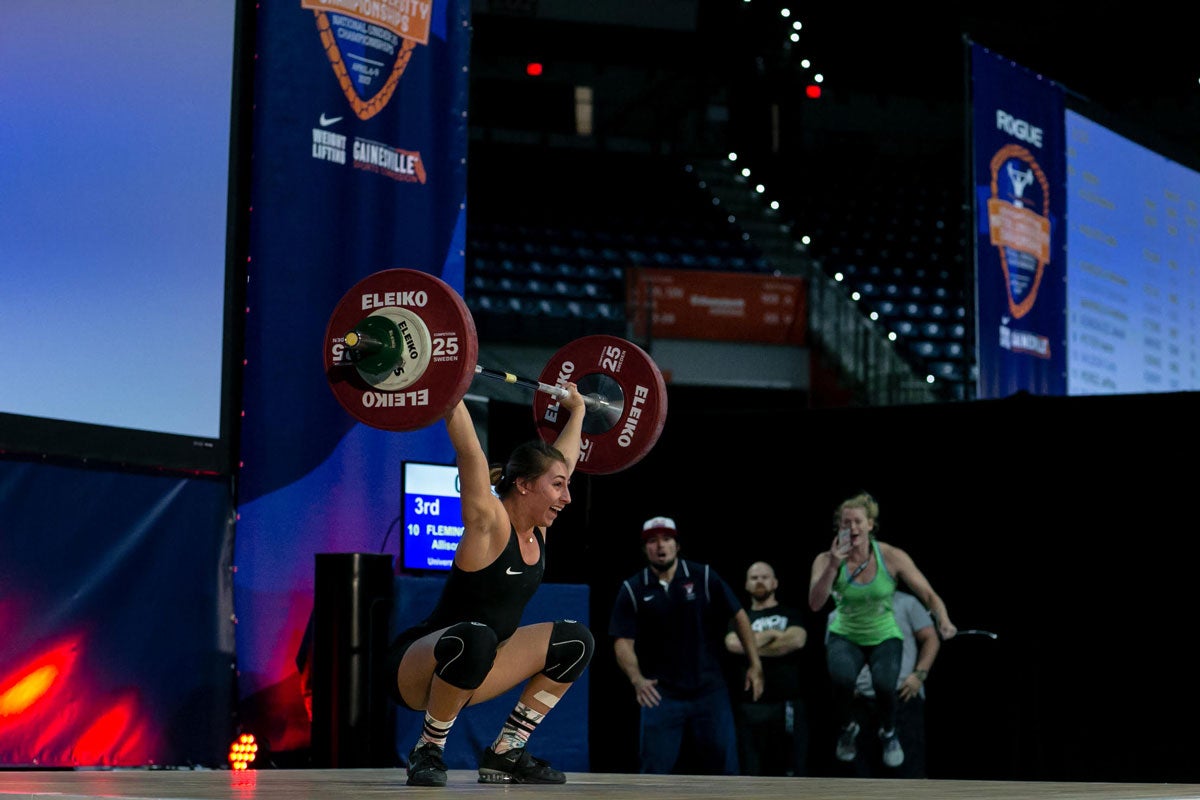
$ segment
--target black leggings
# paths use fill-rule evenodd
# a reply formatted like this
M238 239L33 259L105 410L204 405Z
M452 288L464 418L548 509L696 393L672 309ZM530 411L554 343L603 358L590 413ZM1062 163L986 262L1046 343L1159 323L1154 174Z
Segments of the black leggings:
M884 730L894 730L898 702L897 689L902 653L903 640L899 638L890 639L873 646L858 645L841 635L831 633L826 646L827 664L834 691L835 707L844 727L852 721L855 686L859 674L864 664L869 664L879 717L879 727Z

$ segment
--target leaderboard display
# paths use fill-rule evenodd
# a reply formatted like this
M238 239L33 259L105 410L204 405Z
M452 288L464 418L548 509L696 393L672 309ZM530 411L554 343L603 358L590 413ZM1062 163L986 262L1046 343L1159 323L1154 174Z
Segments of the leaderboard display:
M975 193L978 398L1004 397L1021 391L1044 395L1101 395L1162 393L1200 390L1200 159L1108 113L1053 82L975 44L972 48L972 140Z
M1067 355L1068 394L1074 395L1187 391L1200 388L1198 369L1200 273L1200 174L1070 109L1065 113L1068 148Z

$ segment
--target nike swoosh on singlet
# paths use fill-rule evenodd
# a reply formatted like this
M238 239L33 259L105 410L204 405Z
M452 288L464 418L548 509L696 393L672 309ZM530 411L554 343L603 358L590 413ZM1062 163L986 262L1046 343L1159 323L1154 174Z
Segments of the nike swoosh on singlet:
M319 119L319 124L324 127L337 123L344 118L340 116L336 117L327 117L323 112Z
M506 569L506 574L511 575L517 575L522 574L523 571L513 571L510 567Z

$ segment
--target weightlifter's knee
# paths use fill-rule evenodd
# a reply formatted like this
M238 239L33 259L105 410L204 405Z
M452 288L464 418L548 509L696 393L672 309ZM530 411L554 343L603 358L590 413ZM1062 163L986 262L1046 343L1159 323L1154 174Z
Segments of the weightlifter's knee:
M435 674L447 683L459 689L472 690L478 688L490 671L495 660L498 638L493 629L486 625L476 622L461 622L449 627L435 644L434 653L436 663Z
M590 662L594 651L594 637L586 626L576 620L560 620L554 623L547 651L546 666L541 672L552 680L562 683L572 683L578 679Z

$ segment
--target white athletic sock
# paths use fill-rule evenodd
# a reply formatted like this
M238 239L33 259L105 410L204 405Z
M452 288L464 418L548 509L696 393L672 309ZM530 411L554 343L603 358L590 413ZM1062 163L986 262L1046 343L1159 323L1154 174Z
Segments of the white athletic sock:
M445 746L449 731L454 722L453 719L449 721L445 722L437 720L427 713L425 715L423 729L418 742L418 746L423 742L430 743L438 746L444 748Z

